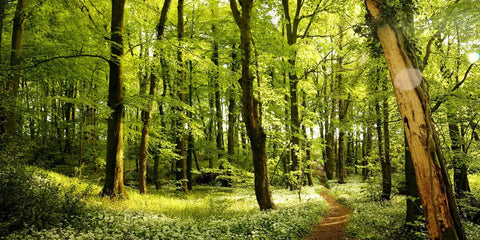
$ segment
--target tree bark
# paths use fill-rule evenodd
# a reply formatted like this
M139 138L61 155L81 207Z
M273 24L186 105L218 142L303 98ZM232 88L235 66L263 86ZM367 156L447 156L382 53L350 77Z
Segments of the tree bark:
M124 187L123 148L123 126L124 106L123 102L124 98L123 83L123 60L124 50L123 45L124 23L124 18L125 0L112 0L111 38L112 42L111 47L111 59L109 63L110 69L109 86L108 105L113 111L108 121L107 140L106 174L104 187L101 194L113 198L122 198L127 197Z
M366 4L369 14L377 23L376 32L380 40L387 62L391 78L405 130L415 169L417 184L429 233L430 239L466 239L462 225L460 221L453 192L445 168L439 140L430 114L430 102L426 80L421 78L417 73L409 73L413 69L418 69L414 52L407 48L402 32L392 21L392 19L384 19L381 14L380 5L385 1L377 2L370 0L366 0Z
M227 148L230 163L233 160L235 152L235 132L236 114L235 110L236 108L236 91L235 84L232 83L228 91L228 97L229 101L228 110L228 126L227 141L228 139ZM237 51L234 43L232 46L232 51L231 55L232 59L231 70L234 74L238 70L239 66L238 64Z
M16 128L17 130L16 122L17 118L16 103L21 76L19 70L14 70L12 74L7 79L5 94L2 101L4 112L4 130L6 135L4 139L6 139L5 143L11 145L6 149L9 149L9 153L15 160L16 150L15 144L17 135ZM21 54L23 47L24 24L25 20L25 9L27 4L27 0L18 0L13 20L12 40L11 41L12 45L11 48L10 65L13 69L21 64Z
M191 125L189 125L188 134L187 152L186 165L187 186L189 191L193 189L192 167L194 154L194 145L195 141L193 133L193 129ZM189 88L188 103L191 108L193 107L193 62L189 60ZM189 118L193 118L193 113L190 111L188 111L187 114Z
M386 97L383 102L383 128L384 134L383 132L384 138L384 168L382 171L383 180L382 189L382 199L390 199L392 184L391 170L390 149L390 144L389 121L389 110L388 97ZM388 80L384 79L382 86L383 91L387 91L387 81Z
M4 106L6 98L2 96L6 96L6 92L4 91L7 90L3 88L3 82L0 82L2 84L0 88L0 100L0 151L4 150L5 148L5 141L4 135L6 130L5 127L5 108ZM0 0L0 67L2 67L3 63L2 58L3 60L3 52L1 51L3 44L3 34L5 13L6 5L8 4L8 0Z
M216 122L216 144L218 156L218 160L222 158L224 150L223 125L223 113L221 103L221 98L219 82L219 48L218 43L214 40L213 45L212 61L215 66L213 79L215 88L215 110L216 118L215 116ZM212 25L212 30L215 35L216 29L216 25Z
M186 171L186 155L184 135L184 129L185 125L184 123L183 114L184 110L181 104L185 102L184 88L185 78L185 65L183 59L183 53L181 47L177 53L177 60L179 65L178 76L178 81L177 88L178 99L180 103L176 108L177 112L177 123L176 150L179 157L176 161L176 179L179 183L179 188L181 188L184 192L188 192L187 178ZM177 29L178 33L177 37L180 44L181 45L183 41L185 32L184 29L184 0L178 0L177 10L178 14Z
M275 207L271 196L268 175L266 149L266 135L259 121L258 103L253 94L253 78L251 68L251 41L252 37L251 28L251 21L250 17L253 6L253 0L242 0L240 3L242 9L241 14L238 8L236 0L230 0L230 4L235 21L240 29L240 48L243 54L242 63L242 75L240 82L242 93L242 111L247 133L250 139L253 159L254 171L255 192L258 204L261 210L274 209Z

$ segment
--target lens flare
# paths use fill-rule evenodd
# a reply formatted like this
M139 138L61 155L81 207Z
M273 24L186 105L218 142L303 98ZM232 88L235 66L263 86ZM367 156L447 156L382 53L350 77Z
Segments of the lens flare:
M473 52L468 54L468 59L471 64L472 64L480 60L480 54L476 52Z
M422 75L419 69L409 68L408 68L399 72L395 77L394 82L395 86L401 90L402 91L407 91L412 90L416 87L420 85L422 80Z

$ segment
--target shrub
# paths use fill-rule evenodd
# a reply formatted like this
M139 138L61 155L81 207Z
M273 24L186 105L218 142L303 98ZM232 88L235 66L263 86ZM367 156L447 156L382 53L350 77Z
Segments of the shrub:
M84 216L80 216L72 220L69 226L40 230L32 230L26 229L7 236L7 239L200 239L298 239L309 233L313 224L318 221L319 216L326 212L326 202L318 199L313 201L307 201L273 211L261 212L234 218L219 218L212 216L200 219L188 218L184 219L167 217L163 215L143 212L125 211L121 212L109 210L88 210Z
M71 187L65 190L60 188L60 185L55 183L44 174L25 169L22 165L17 167L3 165L0 168L0 191L2 195L0 199L0 231L0 235L4 235L13 231L28 227L34 229L57 227L63 224L74 216L80 214L84 210L84 205L81 201L81 196L75 192L75 187Z

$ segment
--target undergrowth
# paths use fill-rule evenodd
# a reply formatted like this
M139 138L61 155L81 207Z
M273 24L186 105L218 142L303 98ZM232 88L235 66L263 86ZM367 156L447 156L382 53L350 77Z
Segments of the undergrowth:
M348 238L357 239L382 240L418 240L429 239L423 222L419 222L413 224L405 225L406 213L406 198L402 195L393 195L390 201L380 200L378 188L380 188L379 183L373 182L362 182L361 177L354 177L348 179L346 184L338 184L332 181L329 183L332 187L330 192L337 200L351 209L352 213L350 225L347 227L346 232ZM480 226L467 221L462 221L468 239L480 239Z
M309 234L312 226L326 212L327 204L319 195L320 187L311 188L307 187L302 190L302 201L298 201L298 192L292 192L281 189L273 189L273 197L279 209L265 212L259 212L252 189L242 188L196 187L189 195L179 195L167 186L158 191L150 191L148 195L139 195L135 189L127 188L129 198L123 201L112 202L107 198L101 198L96 195L100 191L101 187L76 178L66 177L60 174L42 170L35 170L30 177L43 176L56 187L58 193L74 196L78 205L73 206L73 211L67 212L58 224L49 225L35 224L27 221L21 226L8 232L6 239L298 239ZM68 201L64 198L57 198L56 203L60 206ZM28 187L25 192L31 191Z

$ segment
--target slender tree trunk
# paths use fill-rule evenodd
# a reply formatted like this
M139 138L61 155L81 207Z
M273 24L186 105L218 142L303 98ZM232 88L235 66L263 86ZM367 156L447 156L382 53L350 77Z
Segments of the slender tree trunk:
M253 6L253 0L243 0L239 2L242 8L241 14L238 8L236 0L230 0L230 5L236 22L240 29L240 39L241 41L240 48L243 54L242 63L242 75L240 82L242 93L242 106L243 117L251 145L254 169L255 192L258 204L261 210L274 209L275 207L271 196L268 175L266 149L266 135L259 120L258 101L254 98L253 89L253 78L251 68L251 41L252 37L251 32L251 13Z
M156 93L157 88L156 86L158 78L154 70L150 75L149 104L147 110L142 110L141 114L143 123L142 130L142 134L140 143L139 160L138 158L139 166L139 190L141 194L147 194L147 170L148 150L148 146L149 132L152 118L152 114L154 105L154 100ZM166 17L170 4L171 0L166 0L163 5L159 22L156 27L156 40L161 41L165 27ZM159 159L156 156L154 165L154 169L155 183L158 190L159 187L157 182L158 174L158 164ZM153 56L158 58L158 49Z
M236 106L236 91L235 84L232 83L228 91L228 97L229 101L228 110L228 134L227 138L228 142L227 149L228 149L229 161L232 162L235 152L235 134L236 112L235 113ZM233 73L237 72L239 68L237 56L237 51L234 43L232 46L232 53L231 55L232 59L231 70Z
M422 204L418 195L418 190L414 167L411 155L406 137L405 133L404 141L405 157L405 170L406 192L406 222L409 223L414 224L423 213L422 212L421 204Z
M194 151L194 141L193 130L192 126L189 126L188 133L187 155L186 164L187 186L189 191L193 189L192 167ZM192 61L189 61L189 90L188 103L191 108L193 107L193 65ZM193 113L190 111L188 111L187 114L189 118L193 118Z
M106 174L104 187L101 194L113 198L120 198L127 197L124 187L123 148L123 125L124 107L123 102L124 98L123 85L123 63L122 63L124 52L123 45L124 23L124 18L125 0L112 0L111 38L112 42L111 47L111 59L109 63L110 67L108 105L113 111L108 121L107 140Z
M381 21L383 25L377 25L376 32L380 40L386 59L403 122L415 169L417 184L429 233L430 239L466 239L465 234L459 216L449 178L444 165L444 161L439 140L431 117L429 93L426 89L426 80L421 78L420 74L415 72L418 68L416 63L415 54L406 44L402 32L392 23L392 19L383 19L379 4L384 3L371 0L366 0L366 5L370 15L376 22Z
M305 135L306 149L306 155L307 173L307 179L309 187L314 185L313 181L312 164L311 145L310 139L313 139L313 129L310 128L311 138L309 139L305 127L304 131ZM306 106L306 101L304 101L304 106Z
M214 40L213 45L212 62L214 63L215 67L213 79L215 88L215 99L216 129L216 145L218 153L218 159L221 159L224 153L223 128L223 113L221 103L221 98L219 82L219 48L218 43ZM216 31L216 27L213 24L212 29L213 33Z
M463 176L463 169L467 168L465 163L462 163L462 155L463 155L461 143L461 139L459 127L456 121L457 119L454 113L448 111L447 116L449 121L448 124L449 133L451 141L451 149L453 153L454 182L455 192L458 196L462 196L464 191L470 191L468 183L468 178Z
M337 161L338 167L338 183L345 183L345 166L344 168L345 160L345 149L344 151L345 145L345 132L344 127L342 127L345 123L345 119L348 109L349 101L351 100L340 99L339 102L339 118L341 126L339 131L338 148L338 157Z
M363 180L365 181L368 177L370 172L368 166L369 163L368 160L370 156L372 147L372 129L373 127L371 122L370 124L370 119L367 119L366 127L366 131L364 136L364 140L363 147L364 147L362 165L363 167L362 172ZM367 112L371 112L371 106L369 106L369 111Z
M377 141L378 150L379 162L381 163L382 177L382 198L384 197L383 193L384 194L386 190L385 188L386 178L386 171L384 156L384 152L383 148L384 144L383 140L382 121L382 117L380 103L380 99L377 98L375 101L376 101L375 106L376 119ZM378 85L377 84L374 90L379 91ZM378 70L377 72L376 70L375 74L379 74ZM378 80L377 83L379 82Z
M390 199L392 184L391 168L390 151L390 144L389 121L389 110L388 97L386 97L383 102L383 128L384 134L383 132L384 138L384 168L382 171L383 182L382 197L384 199ZM384 79L382 86L383 91L387 91L387 81L388 80Z
M181 103L176 107L177 119L177 125L176 148L179 158L176 162L176 180L180 182L179 187L181 187L184 192L188 192L187 178L186 171L186 159L184 133L184 120L182 115L184 111L182 106L180 104L186 102L185 101L184 91L185 75L185 68L183 58L183 54L182 49L178 49L177 60L179 65L177 90L179 102ZM183 42L185 32L184 31L184 0L178 0L178 4L177 8L178 16L177 26L178 34L178 40L180 43Z

